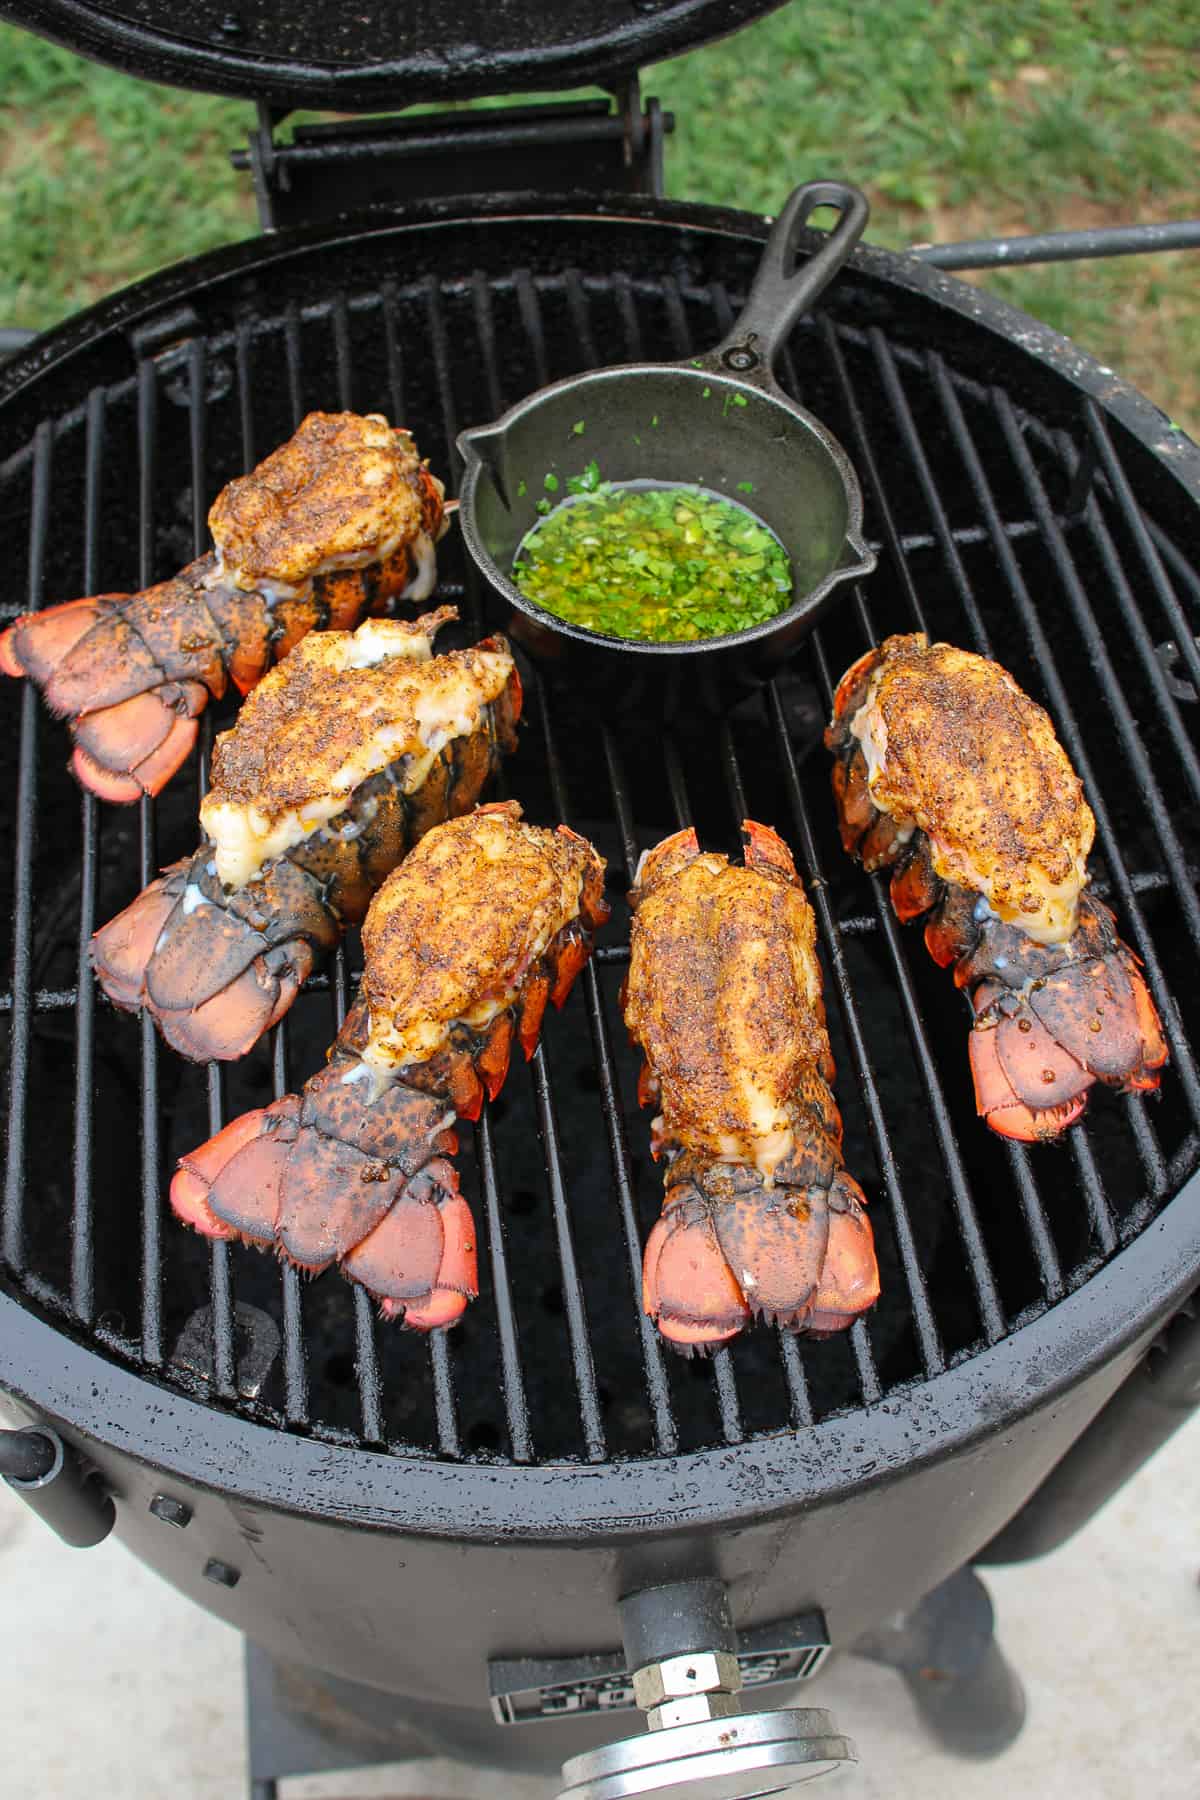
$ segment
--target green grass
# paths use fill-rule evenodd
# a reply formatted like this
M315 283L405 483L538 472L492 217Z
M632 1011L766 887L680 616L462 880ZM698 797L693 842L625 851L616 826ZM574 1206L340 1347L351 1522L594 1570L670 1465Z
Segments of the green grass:
M1200 143L1200 9L1172 0L1035 0L862 0L858 6L798 0L736 36L648 71L643 84L679 117L666 157L670 194L772 212L793 182L822 172L851 178L867 189L874 209L870 236L887 245L1003 232L1191 216L1196 210ZM227 153L253 123L250 106L143 84L87 63L11 27L0 25L0 159L8 207L0 228L0 322L41 326L170 261L250 234L256 229L248 177L230 170ZM1200 434L1200 253L1004 273L987 283L1137 381L1172 415Z

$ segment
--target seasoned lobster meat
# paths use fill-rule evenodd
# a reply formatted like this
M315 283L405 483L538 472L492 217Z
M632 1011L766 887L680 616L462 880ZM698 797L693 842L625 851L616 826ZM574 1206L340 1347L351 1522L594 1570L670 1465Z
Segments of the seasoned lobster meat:
M52 712L67 719L75 745L71 765L80 783L108 801L126 803L159 792L187 757L197 737L199 713L232 682L244 694L311 629L353 627L365 613L379 613L395 595L415 601L430 595L436 576L434 544L444 531L443 486L420 461L410 434L377 415L313 413L306 417L291 439L247 475L230 482L212 505L208 520L215 548L168 580L133 595L111 594L76 600L21 617L0 638L0 671L37 681Z
M993 661L916 634L892 637L857 661L840 681L825 744L835 755L833 779L843 845L869 869L893 868L890 898L901 921L926 916L925 943L939 966L951 966L972 1007L970 1058L979 1115L1001 1136L1026 1141L1054 1139L1080 1116L1096 1081L1125 1092L1156 1089L1168 1049L1137 958L1118 936L1111 912L1085 890L1095 819L1047 714Z
M514 750L521 700L519 678L505 639L495 636L467 649L432 655L433 635L457 613L447 606L411 622L367 621L355 633L331 631L308 636L249 696L233 729L216 739L210 789L200 807L205 839L194 855L167 870L92 939L92 962L103 989L119 1007L148 1010L168 1044L195 1060L241 1056L285 1013L322 954L335 945L346 925L360 922L379 884L432 825L471 810L504 753Z
M861 1189L842 1166L842 1124L831 1089L835 1072L826 1030L813 915L786 844L768 827L744 822L744 868L701 849L691 828L665 840L643 857L630 901L634 909L629 970L621 1001L630 1036L646 1055L638 1097L658 1110L651 1129L651 1153L666 1164L665 1207L645 1246L644 1307L668 1342L686 1352L711 1349L737 1334L754 1315L817 1336L842 1329L877 1300L879 1288L873 1238Z
M526 825L518 803L506 801L433 828L377 892L364 925L365 972L361 991L322 1070L297 1094L244 1116L181 1161L170 1190L178 1218L207 1235L269 1246L307 1272L316 1273L334 1263L380 1301L383 1315L424 1331L454 1323L477 1292L476 1230L454 1168L456 1118L473 1119L504 1083L513 1037L532 1056L548 999L560 1007L591 951L593 930L607 918L602 861L590 845L561 825L554 832Z

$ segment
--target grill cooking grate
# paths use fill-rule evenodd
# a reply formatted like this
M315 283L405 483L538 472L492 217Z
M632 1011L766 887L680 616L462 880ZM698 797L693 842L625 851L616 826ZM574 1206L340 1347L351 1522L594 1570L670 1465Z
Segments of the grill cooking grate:
M725 717L681 716L666 734L636 715L596 728L560 692L531 687L528 728L506 781L539 822L561 817L593 836L609 859L615 918L563 1015L464 1144L463 1180L482 1230L484 1292L460 1331L426 1341L377 1326L367 1296L330 1275L311 1286L263 1256L182 1233L164 1211L168 1171L180 1151L310 1074L344 1015L359 951L355 937L253 1056L230 1068L186 1068L141 1025L98 1003L86 960L89 934L166 861L191 849L212 738L230 709L207 715L194 771L158 802L121 814L77 793L63 770L65 740L32 691L5 684L0 703L20 722L3 732L14 861L11 988L5 996L9 1108L0 1250L15 1290L118 1358L264 1422L397 1453L537 1461L660 1455L782 1429L876 1401L993 1343L1074 1289L1150 1221L1200 1159L1200 1084L1189 1039L1200 941L1197 714L1159 652L1172 639L1180 676L1200 687L1196 518L1166 530L1140 509L1141 463L1125 454L1098 405L1072 393L1074 425L987 381L966 357L889 338L843 282L829 312L796 332L784 381L838 433L859 468L881 568L778 682ZM814 1346L764 1329L693 1365L666 1352L639 1308L641 1246L660 1200L616 998L625 957L622 898L642 847L688 822L713 846L732 849L744 813L777 823L794 845L818 919L850 1167L868 1190L885 1284L880 1308L841 1339ZM1096 877L1143 962L1173 1050L1160 1102L1101 1095L1064 1145L1035 1154L991 1138L973 1118L961 1001L891 913L884 880L864 878L837 847L820 729L837 675L871 640L916 628L998 657L1051 712L1097 813ZM200 327L121 374L58 400L1 470L0 507L15 570L27 529L26 589L9 613L136 576L145 585L205 548L205 510L221 482L267 453L311 406L381 409L411 426L437 469L459 474L453 438L543 382L607 361L688 354L722 335L738 296L672 255L671 272L478 268L487 232L466 250L466 272L384 279L272 311L257 295L230 326ZM265 1314L279 1327L281 1351L261 1392L242 1392L241 1334ZM472 635L482 624L481 597L454 545L443 566ZM175 1357L186 1322L207 1305L208 1366Z

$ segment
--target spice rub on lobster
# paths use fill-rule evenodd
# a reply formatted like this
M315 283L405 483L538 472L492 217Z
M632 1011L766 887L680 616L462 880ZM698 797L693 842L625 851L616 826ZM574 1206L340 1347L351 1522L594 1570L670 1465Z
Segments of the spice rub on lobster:
M159 792L186 759L196 740L199 714L232 683L244 694L311 629L352 627L366 614L378 614L392 598L427 599L436 581L435 543L445 530L443 485L422 463L410 434L377 415L312 412L284 445L221 491L208 514L214 549L166 581L134 594L110 594L74 600L19 618L0 638L0 672L34 679L52 711L68 720L75 747L70 764L80 783L104 799L125 804Z
M665 1207L644 1248L644 1306L666 1339L683 1352L712 1349L737 1334L754 1316L818 1336L842 1329L877 1300L880 1283L863 1192L841 1164L842 1125L832 1090L835 1071L825 1024L814 919L787 846L772 830L747 819L743 824L744 868L700 849L693 829L669 837L643 856L634 889L630 966L621 1001L630 1035L645 1055L638 1097L658 1110L651 1129L651 1153L666 1164Z
M893 868L890 899L902 922L924 915L926 948L966 992L974 1015L969 1044L978 1113L1001 1136L1026 1141L1054 1139L1080 1116L1096 1081L1125 1092L1155 1089L1168 1051L1137 957L1118 937L1112 912L1085 890L1095 824L1080 783L1046 713L992 660L915 634L890 638L858 660L840 681L825 742L835 757L833 781L843 845L869 869Z
M591 952L593 931L609 916L603 893L604 864L590 844L561 825L554 831L526 825L516 801L490 805L432 829L376 894L363 929L365 968L361 991L322 1069L302 1091L242 1117L181 1161L170 1192L177 1217L211 1238L237 1238L269 1248L314 1275L333 1263L380 1301L383 1315L424 1331L454 1323L477 1292L476 1229L451 1159L457 1151L455 1120L477 1118L486 1092L493 1099L505 1081L514 1035L528 1058L534 1053L548 1000L561 1007Z
M522 699L515 663L503 637L434 656L434 635L458 614L446 606L412 621L367 621L355 631L311 634L249 696L233 729L216 740L210 789L200 807L205 839L193 856L171 867L92 939L92 962L105 993L122 1009L146 1008L170 1046L194 1060L241 1057L286 1011L322 955L335 946L345 926L362 921L372 896L403 856L433 825L470 811L505 754L514 749Z

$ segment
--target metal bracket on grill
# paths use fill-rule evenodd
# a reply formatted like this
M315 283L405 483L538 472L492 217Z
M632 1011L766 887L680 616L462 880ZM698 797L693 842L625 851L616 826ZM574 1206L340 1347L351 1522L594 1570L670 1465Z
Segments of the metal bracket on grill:
M290 142L280 142L275 131L289 112L260 102L258 124L245 147L230 152L234 167L251 171L263 231L329 219L366 207L398 207L411 200L503 192L623 192L663 196L663 141L675 122L653 97L643 107L636 73L614 92L615 107L603 99L402 117L394 116L296 126Z
M492 1659L488 1665L490 1705L497 1723L509 1725L592 1712L603 1713L634 1709L638 1704L625 1652L618 1651L578 1657L551 1659ZM814 1675L829 1651L829 1638L823 1614L816 1610L737 1633L736 1654L743 1689L796 1682Z
M634 1800L634 1796L676 1794L689 1800L756 1800L834 1772L857 1759L852 1743L838 1733L832 1717L823 1709L740 1710L744 1642L734 1630L724 1583L716 1577L701 1577L635 1591L620 1601L625 1664L632 1672L632 1696L643 1712L648 1730L569 1759L564 1765L560 1800Z

